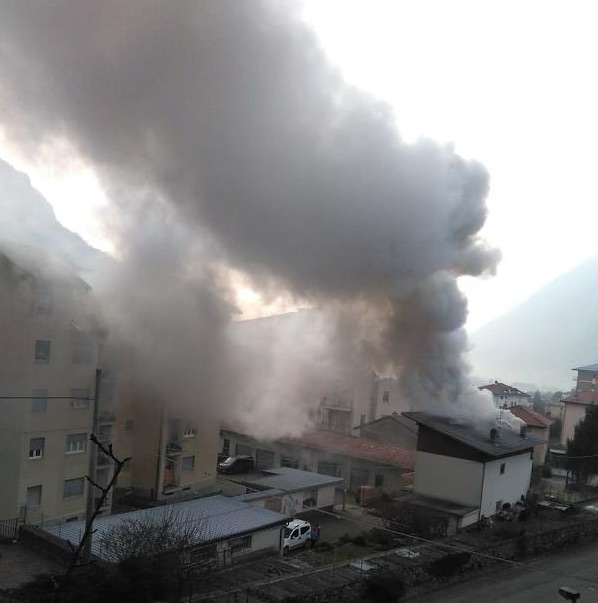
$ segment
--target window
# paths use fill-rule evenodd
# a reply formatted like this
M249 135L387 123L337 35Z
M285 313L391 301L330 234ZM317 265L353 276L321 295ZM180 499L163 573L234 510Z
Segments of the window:
M390 391L386 390L383 391L382 401L385 403L389 403L390 399Z
M299 466L299 464L298 460L286 457L281 457L281 467L295 468L296 470Z
M35 345L35 363L50 363L51 347L51 342L47 340L36 340Z
M384 475L382 474L375 474L375 487L382 487L384 482Z
M239 456L245 455L250 456L252 456L252 450L250 446L240 444L236 444L236 455Z
M502 510L503 502L504 501L500 500L496 502L495 508L495 512L498 513Z
M75 434L67 435L66 442L66 454L74 454L81 453L85 452L86 447L87 435L86 433Z
M339 475L338 466L336 463L326 462L321 460L318 464L317 471L318 473L335 477Z
M126 422L125 420L124 431L125 435L129 436L133 434L134 426L134 421L132 420L127 420Z
M63 497L65 498L78 497L83 495L84 489L84 477L69 479L64 481L64 486Z
M76 389L70 389L70 396L71 397L70 404L70 408L74 410L85 410L90 408L90 399L89 401L90 394L89 389L83 389L80 388Z
M37 315L42 316L42 315L49 316L52 314L52 293L48 283L44 281L37 281L36 286L36 311Z
M28 487L26 494L26 503L27 507L39 507L41 504L42 488L41 484L36 486Z
M76 343L72 351L72 362L76 364L87 364L91 363L92 359L92 346L90 342L86 341L81 341Z
M43 456L45 442L45 438L31 438L29 448L29 459L41 459Z
M187 426L184 430L183 433L183 437L186 438L191 438L196 436L197 434L197 429L192 427Z
M222 453L225 455L229 456L230 454L230 440L226 438L224 438L223 441Z
M47 389L34 389L32 394L31 412L46 412L47 408Z
M501 463L500 468L500 473L502 476L505 472L506 465L505 463Z
M182 457L182 461L181 468L182 471L193 471L195 467L195 457L193 456L189 456L187 457Z
M243 537L234 539L230 541L230 547L231 553L235 553L247 549L251 549L252 545L252 536L248 535Z

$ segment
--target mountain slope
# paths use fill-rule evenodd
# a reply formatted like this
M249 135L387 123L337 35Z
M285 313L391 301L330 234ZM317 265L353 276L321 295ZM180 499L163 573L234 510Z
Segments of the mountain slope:
M534 383L541 387L571 390L574 374L570 369L577 366L598 362L598 256L585 262L547 285L522 304L474 333L471 338L473 348L470 359L475 375L505 382L523 382Z
M106 262L108 256L87 244L79 235L67 229L58 222L51 205L32 185L27 175L17 171L4 161L0 160L0 239L33 246L52 254L70 267L84 278L101 263Z

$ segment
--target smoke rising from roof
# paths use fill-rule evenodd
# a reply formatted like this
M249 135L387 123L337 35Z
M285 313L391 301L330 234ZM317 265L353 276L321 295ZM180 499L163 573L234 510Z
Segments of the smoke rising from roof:
M401 143L390 108L347 85L326 61L315 38L289 6L267 2L163 2L155 1L26 3L8 0L0 8L0 96L3 108L2 127L11 140L31 155L65 141L95 168L114 206L106 219L121 255L120 268L99 281L110 310L125 336L145 352L153 381L169 392L174 381L184 397L215 407L227 399L235 366L226 345L233 285L225 276L229 268L242 272L257 290L274 296L279 290L339 315L334 343L340 360L343 354L365 354L372 366L397 372L414 406L450 411L457 399L482 404L468 385L464 363L466 303L456 285L456 277L494 271L498 254L477 237L486 217L487 171L478 163L463 160L450 149L425 140L412 145Z

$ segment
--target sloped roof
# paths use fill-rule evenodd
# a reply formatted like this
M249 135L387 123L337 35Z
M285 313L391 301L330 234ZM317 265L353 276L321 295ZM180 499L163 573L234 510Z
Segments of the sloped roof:
M113 529L117 528L125 522L133 520L154 521L158 522L171 512L179 521L188 525L193 523L196 528L197 544L225 540L267 528L285 524L289 520L285 515L232 498L217 495L163 506L96 518L94 522L94 533L92 541L92 554L108 561L112 561L102 546L102 536L109 537ZM47 526L46 531L77 546L84 531L85 525L83 521Z
M585 391L578 391L562 399L563 402L568 403L575 403L579 404L590 405L598 403L598 391L587 390Z
M417 425L412 421L408 419L404 416L396 414L390 415L385 415L377 419L368 422L364 424L364 427L386 422L391 422L396 423L410 432L414 435L417 435ZM354 431L361 429L362 425L358 425L353 428Z
M574 368L571 370L582 371L597 371L598 373L598 362L594 364L588 365Z
M494 442L490 440L490 428L499 426L495 423L485 422L477 424L446 417L434 416L424 412L405 412L404 415L422 425L470 447L491 457L499 457L506 456L532 449L537 445L544 443L542 439L528 434L524 438L507 426L499 428L499 436Z
M510 412L525 422L528 426L532 427L547 428L551 425L552 421L546 417L530 409L520 406L516 406L509 408Z
M283 438L279 441L306 447L309 447L345 455L354 458L363 459L383 464L399 467L413 471L415 464L415 456L413 451L394 445L382 443L368 439L324 430L317 430L295 438Z
M337 485L343 483L343 478L335 477L307 471L282 467L284 468L270 469L265 471L269 476L253 480L245 480L243 482L260 487L270 488L289 493L298 491L316 489L323 486Z
M480 390L488 390L494 395L510 395L527 397L531 397L530 395L514 387L498 382L496 382L491 384L479 387Z

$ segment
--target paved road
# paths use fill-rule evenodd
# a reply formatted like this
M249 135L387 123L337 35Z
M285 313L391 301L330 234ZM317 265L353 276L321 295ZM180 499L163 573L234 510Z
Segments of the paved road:
M524 560L526 564L543 569L536 569L513 567L460 584L455 585L414 598L410 598L410 602L427 603L458 603L462 602L505 603L547 603L565 601L558 593L559 586L569 586L581 592L580 603L598 602L598 543L585 546L570 549L564 553Z

